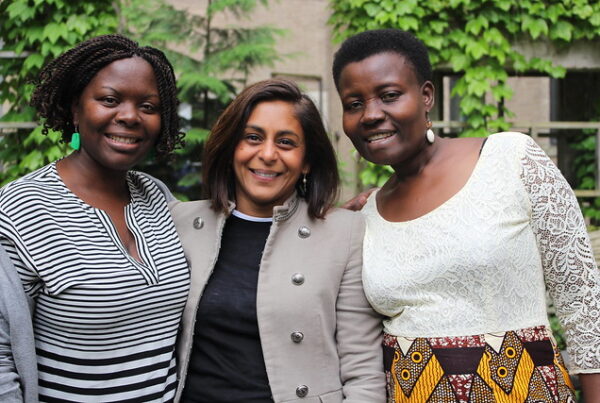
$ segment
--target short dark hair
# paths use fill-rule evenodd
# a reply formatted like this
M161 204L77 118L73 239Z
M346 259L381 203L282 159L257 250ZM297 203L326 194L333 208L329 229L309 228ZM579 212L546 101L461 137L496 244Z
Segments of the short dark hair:
M339 81L341 73L344 67L353 62L359 62L371 56L382 53L396 53L405 57L412 65L419 83L422 84L427 81L432 81L432 70L426 46L418 39L408 32L397 29L381 29L365 31L357 34L345 40L334 56L332 71L335 85L339 91Z
M59 56L44 67L40 73L31 100L31 105L36 108L40 116L45 119L43 133L47 135L49 128L61 132L63 141L68 142L75 130L71 108L74 101L78 98L95 75L102 69L114 61L136 56L144 59L152 66L156 79L161 106L161 131L156 146L156 156L163 157L169 155L177 148L182 147L184 134L180 131L179 124L177 91L173 67L162 51L149 46L141 47L134 41L120 35L113 34L98 36L82 42Z
M229 105L217 120L205 145L202 169L205 196L212 201L212 209L226 213L229 201L235 199L235 177L232 167L232 163L235 149L241 138L250 115L257 104L267 101L282 101L292 103L305 137L305 161L311 166L307 179L306 192L303 192L300 178L295 186L299 195L307 201L309 215L313 218L324 218L327 211L335 203L338 194L339 176L334 149L328 137L318 110L310 98L301 92L295 83L287 80L271 79L253 84L242 91Z

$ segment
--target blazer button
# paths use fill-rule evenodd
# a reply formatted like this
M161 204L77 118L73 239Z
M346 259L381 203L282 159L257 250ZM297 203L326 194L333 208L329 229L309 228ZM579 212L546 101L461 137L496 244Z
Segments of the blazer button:
M193 227L198 230L202 228L204 224L203 219L200 217L196 217L193 221Z
M299 385L296 389L296 395L301 398L306 397L308 394L309 390L308 386L304 385Z
M291 334L291 338L294 343L299 343L303 340L304 336L302 332L296 331L292 333Z
M301 226L298 230L298 236L301 238L307 238L311 235L311 231L308 227L304 226Z
M305 279L304 275L300 273L294 273L292 277L292 283L295 285L301 285L304 283Z

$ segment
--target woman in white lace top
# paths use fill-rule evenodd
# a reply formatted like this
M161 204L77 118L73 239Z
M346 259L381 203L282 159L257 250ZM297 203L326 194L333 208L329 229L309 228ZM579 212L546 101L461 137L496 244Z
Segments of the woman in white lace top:
M394 173L382 188L370 196L363 210L367 219L363 276L365 291L374 308L385 316L384 351L389 401L523 402L527 401L562 402L574 401L572 386L550 329L546 309L546 288L550 293L566 334L571 374L579 374L586 401L600 401L600 274L593 257L584 222L573 192L554 164L529 137L519 133L499 133L486 138L440 139L433 134L428 116L435 100L427 49L411 35L399 30L366 31L347 40L336 54L333 67L334 80L342 101L344 130L362 156L373 163L392 166Z

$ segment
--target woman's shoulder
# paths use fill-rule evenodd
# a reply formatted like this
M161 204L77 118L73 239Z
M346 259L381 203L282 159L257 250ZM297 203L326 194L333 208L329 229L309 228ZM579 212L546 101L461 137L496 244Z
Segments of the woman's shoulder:
M220 215L211 208L210 200L187 201L183 202L176 199L168 204L169 209L176 228L179 234L183 238L194 233L198 236L198 230L204 230L200 233L206 236L213 236L213 230L217 228Z
M3 193L6 189L10 189L27 186L34 186L37 184L45 184L49 181L55 181L55 177L53 173L55 172L55 163L52 163L37 169L23 176L4 185L1 190Z
M0 206L5 207L13 201L17 201L21 204L29 199L43 197L51 193L56 193L59 189L53 184L58 184L55 175L54 162L36 170L3 186L0 190Z
M145 172L137 171L129 171L129 176L134 187L135 185L142 194L152 193L150 195L151 198L153 196L154 190L158 189L163 196L164 196L167 203L176 200L170 190L165 183L153 176Z
M324 226L335 227L336 230L345 230L350 231L355 230L364 231L365 223L365 217L358 211L351 211L343 208L335 207L328 211L324 219L320 219L320 220Z
M361 219L361 215L359 211L354 211L347 209L339 207L333 207L328 210L328 211L326 215L326 218L332 217L336 217L340 219L345 219L349 220L356 219Z
M172 216L175 220L183 218L190 216L212 216L217 214L212 210L210 200L183 201L175 200L169 203L168 206Z
M169 204L170 211L179 213L191 211L203 211L210 210L211 205L210 200L203 200L185 201L175 200Z
M508 132L500 132L492 134L488 136L487 142L503 148L524 149L528 143L533 141L530 136L520 132L506 131Z

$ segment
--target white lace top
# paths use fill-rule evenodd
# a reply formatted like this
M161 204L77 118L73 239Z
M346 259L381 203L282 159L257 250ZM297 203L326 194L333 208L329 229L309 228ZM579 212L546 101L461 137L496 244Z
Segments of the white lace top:
M367 220L364 248L363 282L366 293L375 310L388 317L384 322L385 331L395 336L418 337L462 336L512 330L548 324L546 305L546 287L550 292L565 330L571 362L571 373L600 372L600 273L595 263L585 225L574 194L557 168L531 138L519 133L499 133L489 137L471 176L462 189L438 208L416 219L405 222L388 222L377 211L375 196L371 196L363 210Z

